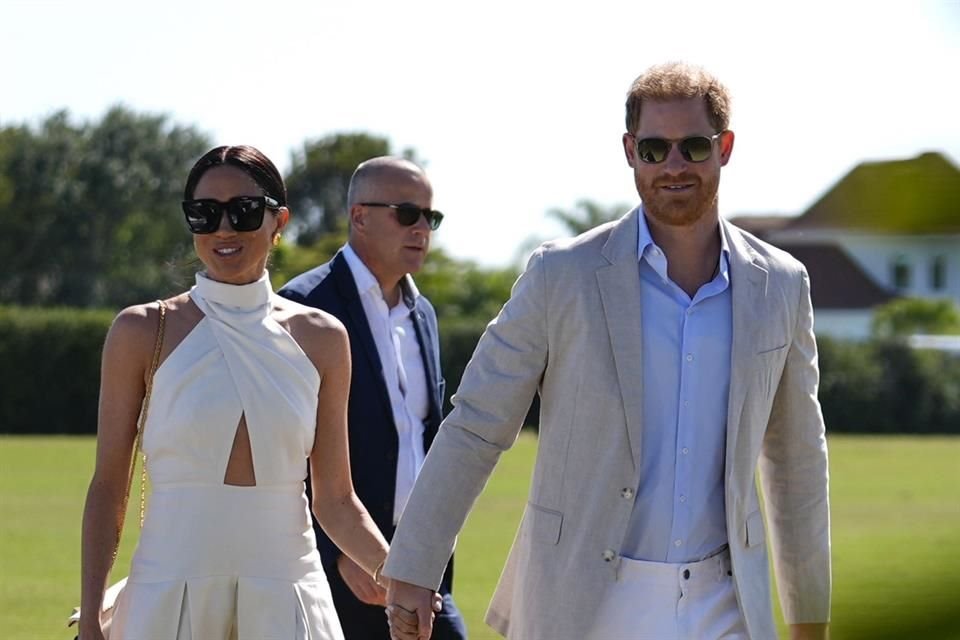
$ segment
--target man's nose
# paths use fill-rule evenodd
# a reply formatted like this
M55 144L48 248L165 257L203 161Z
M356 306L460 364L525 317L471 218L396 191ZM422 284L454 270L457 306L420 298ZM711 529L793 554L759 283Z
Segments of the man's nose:
M671 144L664 162L664 170L670 173L681 173L687 169L688 162L681 152L679 142Z
M414 230L423 233L429 234L431 230L430 224L425 213L421 213L418 217L417 221L414 224Z

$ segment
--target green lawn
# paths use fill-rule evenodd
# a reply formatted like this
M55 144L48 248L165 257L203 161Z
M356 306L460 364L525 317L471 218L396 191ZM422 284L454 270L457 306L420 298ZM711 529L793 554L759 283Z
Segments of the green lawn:
M910 639L960 639L960 437L923 438L834 436L830 438L834 553L834 640L894 638ZM62 625L71 607L79 602L79 533L82 504L93 461L94 443L91 438L34 438L0 437L0 629L2 638L21 640L73 638ZM497 637L481 620L517 526L526 495L536 443L532 436L524 434L502 460L461 536L457 552L456 595L474 640ZM135 535L126 536L119 557L120 574L124 573ZM131 512L126 532L137 530Z

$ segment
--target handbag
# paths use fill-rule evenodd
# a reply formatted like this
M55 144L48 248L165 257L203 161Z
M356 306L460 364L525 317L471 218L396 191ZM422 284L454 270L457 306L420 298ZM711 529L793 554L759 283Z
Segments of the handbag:
M164 336L166 305L162 300L158 300L160 316L156 341L151 367L147 380L145 394L138 422L137 434L128 477L127 489L121 509L125 515L135 472L138 454L142 457L140 485L140 499L139 522L140 530L143 526L145 510L146 456L142 451L142 439L150 401L154 376L158 367ZM100 620L104 638L109 640L115 604L127 581L125 577L105 590L102 603ZM78 623L80 618L80 607L75 607L67 622L68 628ZM120 540L118 535L117 544L113 552L113 561L117 557Z

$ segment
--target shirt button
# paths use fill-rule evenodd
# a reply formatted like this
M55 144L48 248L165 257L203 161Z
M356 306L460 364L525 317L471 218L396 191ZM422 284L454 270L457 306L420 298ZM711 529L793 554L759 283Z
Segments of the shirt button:
M623 488L620 494L624 499L629 499L633 497L634 495L634 491L632 488L626 487L628 488Z
M679 539L678 539L674 541L674 546L676 547L680 547L682 543L683 542Z
M688 353L685 358L687 362L691 362L694 360L694 356L693 355Z
M615 551L608 549L603 551L602 557L605 562L611 562L616 556Z
M681 503L685 503L686 501L686 496L681 495L679 498L679 500Z
M688 455L689 450L687 447L683 447L681 450L682 454L686 455L687 453Z

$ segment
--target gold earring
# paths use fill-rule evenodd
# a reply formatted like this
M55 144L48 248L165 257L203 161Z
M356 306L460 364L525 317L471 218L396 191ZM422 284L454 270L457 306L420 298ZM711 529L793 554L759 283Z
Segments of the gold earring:
M273 244L274 246L278 246L280 241L281 235L280 233L275 233L273 237Z

